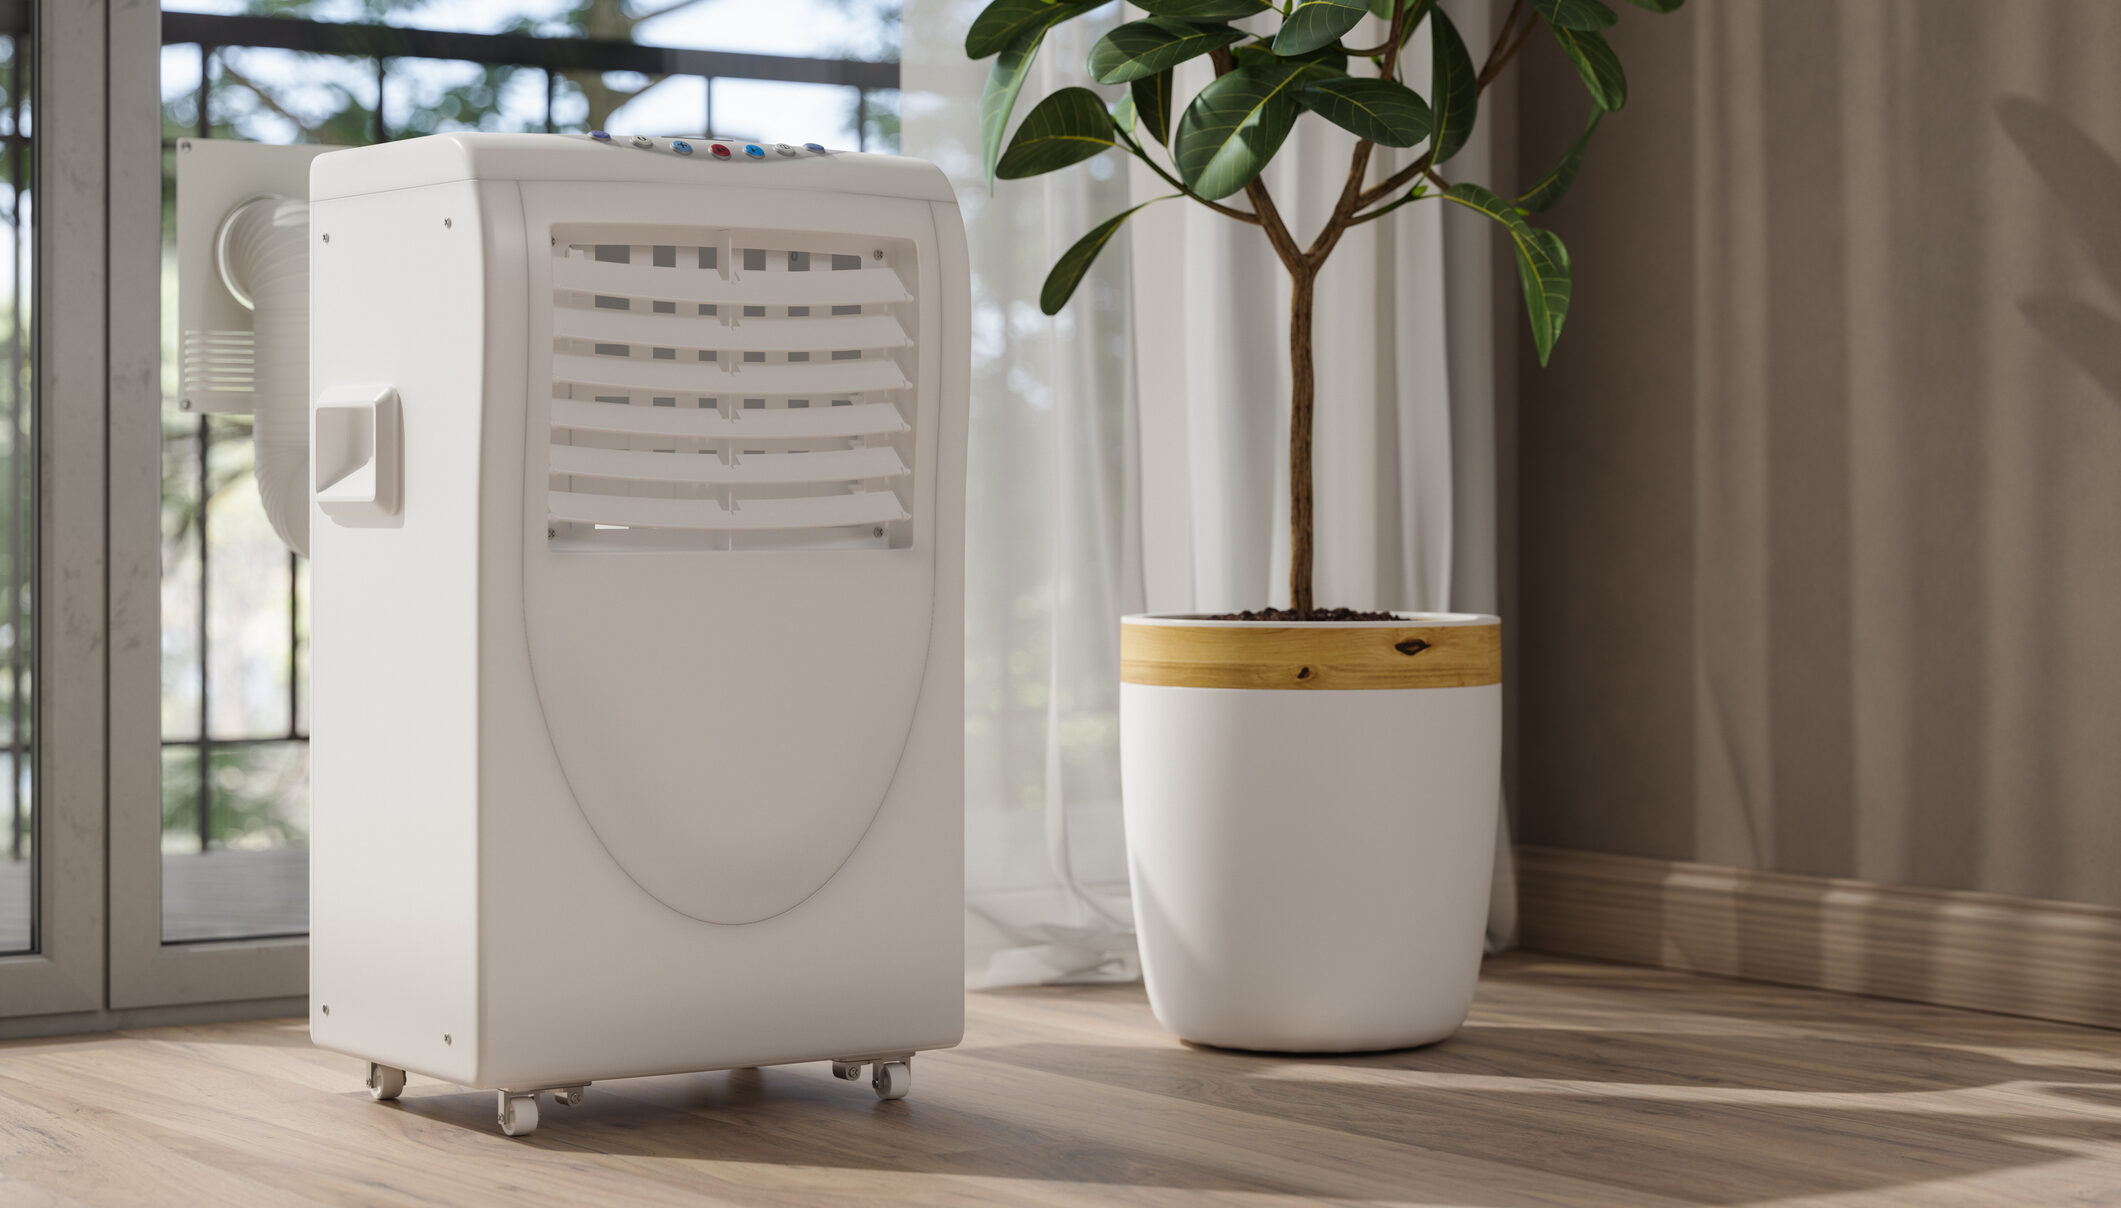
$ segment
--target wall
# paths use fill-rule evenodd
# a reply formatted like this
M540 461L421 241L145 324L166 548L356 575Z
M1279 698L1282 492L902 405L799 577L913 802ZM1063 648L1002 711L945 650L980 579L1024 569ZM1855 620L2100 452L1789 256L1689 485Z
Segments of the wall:
M1630 72L1630 105L1600 128L1577 188L1550 219L1573 251L1575 306L1549 369L1521 362L1517 443L1520 838L1531 844L2121 906L2121 70L2121 7L2106 0L1716 0L1658 19L1627 4L1612 38ZM1580 131L1589 102L1568 64L1542 42L1520 67L1519 171L1529 181Z

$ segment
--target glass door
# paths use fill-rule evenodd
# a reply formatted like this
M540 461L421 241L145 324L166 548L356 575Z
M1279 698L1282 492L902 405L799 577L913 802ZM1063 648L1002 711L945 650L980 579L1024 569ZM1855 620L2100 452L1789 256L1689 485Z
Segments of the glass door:
M105 900L103 762L104 545L106 368L104 202L105 29L100 5L45 0L0 6L0 778L0 1018L70 1015L103 1007ZM69 147L65 172L50 169L49 149ZM45 626L44 616L66 616L77 623Z

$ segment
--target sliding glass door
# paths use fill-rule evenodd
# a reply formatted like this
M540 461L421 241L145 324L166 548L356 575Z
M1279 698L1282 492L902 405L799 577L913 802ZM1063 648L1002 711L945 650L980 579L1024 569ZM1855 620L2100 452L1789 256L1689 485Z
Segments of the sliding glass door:
M16 1029L102 1007L105 951L103 573L106 255L103 219L105 28L101 5L58 0L0 0L0 778L0 1006L0 1018Z

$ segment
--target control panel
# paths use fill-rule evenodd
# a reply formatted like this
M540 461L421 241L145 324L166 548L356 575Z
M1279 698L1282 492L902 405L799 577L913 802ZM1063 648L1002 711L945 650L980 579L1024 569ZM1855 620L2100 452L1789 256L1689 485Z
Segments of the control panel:
M659 138L643 135L633 135L622 140L636 149L666 152L682 156L694 156L702 151L714 160L786 158L828 155L828 149L814 141L797 146L786 143L767 144L714 139L704 136L697 138ZM585 136L590 140L616 146L622 139L606 131L596 129Z

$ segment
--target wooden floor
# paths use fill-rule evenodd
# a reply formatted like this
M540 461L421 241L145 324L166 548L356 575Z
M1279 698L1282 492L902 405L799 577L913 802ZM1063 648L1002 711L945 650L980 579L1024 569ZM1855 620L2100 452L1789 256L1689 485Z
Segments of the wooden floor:
M1312 1060L1191 1049L1159 1031L1138 987L1056 988L972 994L964 1047L917 1059L912 1097L886 1104L817 1065L598 1084L579 1108L545 1107L542 1130L518 1141L497 1134L492 1096L416 1079L395 1106L368 1100L355 1061L311 1049L300 1020L179 1028L0 1045L0 1204L611 1204L1380 1203L1480 1205L2121 1205L2121 1033L1518 954L1490 964L1472 1020L1457 1039L1422 1051Z

